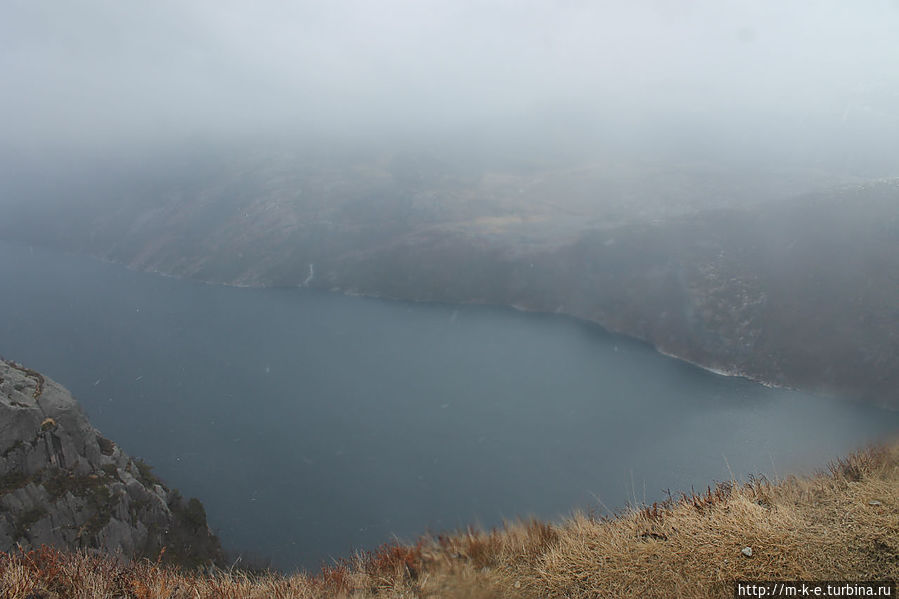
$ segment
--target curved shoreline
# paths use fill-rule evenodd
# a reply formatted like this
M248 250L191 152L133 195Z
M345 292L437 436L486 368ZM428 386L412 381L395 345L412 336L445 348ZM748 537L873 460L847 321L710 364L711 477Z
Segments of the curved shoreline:
M443 304L450 306L470 305L475 306L486 306L526 313L548 315L555 315L573 319L578 322L600 327L607 333L618 335L646 344L660 354L720 376L742 378L769 388L782 389L805 392L820 396L835 397L848 401L863 401L860 399L829 393L820 389L811 389L775 382L735 369L723 369L708 365L666 349L650 340L617 328L613 328L602 322L567 312L561 307L554 311L534 309L520 303L492 303L476 301L453 301L437 299L423 299L393 296L374 292L362 291L352 288L318 286L311 281L292 286L267 285L256 282L242 282L238 279L228 281L204 279L197 277L169 272L153 267L142 267L90 253L79 252L38 245L45 250L89 257L104 263L117 265L134 272L141 272L178 280L189 281L203 284L239 288L276 289L298 289L313 290L325 293L336 293L348 296L403 302ZM885 401L870 401L864 402L891 411L899 411L899 406L893 406ZM35 244L24 244L10 239L3 242L33 247ZM322 281L316 276L317 282Z

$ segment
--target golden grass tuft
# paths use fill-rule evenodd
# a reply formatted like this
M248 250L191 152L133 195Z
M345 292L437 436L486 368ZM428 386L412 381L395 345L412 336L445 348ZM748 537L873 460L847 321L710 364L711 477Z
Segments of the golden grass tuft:
M495 531L469 529L450 535L424 538L414 545L388 544L373 552L359 554L322 569L317 575L251 574L239 571L185 572L148 561L126 564L107 557L45 549L0 554L0 599L204 599L223 598L270 599L342 597L351 598L381 598L628 597L730 597L732 581L781 579L880 580L899 578L899 443L854 454L831 465L827 472L808 478L791 478L776 484L763 480L718 485L706 491L631 510L611 520L578 513L557 526L534 520L511 523ZM743 547L752 547L752 557L742 555Z

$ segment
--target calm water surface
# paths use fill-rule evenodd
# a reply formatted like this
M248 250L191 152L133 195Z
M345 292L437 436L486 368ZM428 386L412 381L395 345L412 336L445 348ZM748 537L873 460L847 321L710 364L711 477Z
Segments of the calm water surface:
M719 376L661 355L648 346L566 318L523 314L504 309L417 304L348 297L305 290L227 288L133 272L118 265L0 242L0 354L42 371L72 390L98 428L134 455L144 457L166 481L205 503L210 523L228 548L287 569L316 567L323 561L390 540L477 523L488 526L525 514L555 519L577 508L613 511L629 502L664 498L665 492L705 487L710 481L761 473L772 476L822 467L830 458L899 430L899 414L866 406L765 387L740 379Z

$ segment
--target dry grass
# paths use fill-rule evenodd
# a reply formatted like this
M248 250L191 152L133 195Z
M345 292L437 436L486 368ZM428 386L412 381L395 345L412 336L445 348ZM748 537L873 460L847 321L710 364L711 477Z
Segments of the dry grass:
M811 478L792 478L774 485L764 480L719 486L704 493L630 511L612 520L578 514L557 526L534 521L513 523L497 531L468 531L422 540L414 546L388 545L373 553L356 555L313 576L227 572L187 573L149 562L123 564L109 558L59 552L49 548L23 554L0 554L0 599L102 598L165 599L247 598L270 599L340 597L465 597L686 597L731 596L731 581L784 579L879 580L899 578L899 443L859 453L833 464L827 472ZM751 558L740 554L744 546L753 548Z

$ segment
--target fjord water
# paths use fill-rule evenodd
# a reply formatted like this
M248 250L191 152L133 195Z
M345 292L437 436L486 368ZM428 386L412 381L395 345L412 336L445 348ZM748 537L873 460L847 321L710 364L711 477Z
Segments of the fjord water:
M711 481L762 473L770 477L823 467L828 460L899 429L899 414L869 406L770 388L738 378L720 376L661 355L648 346L571 319L485 307L418 304L349 297L300 289L248 289L209 285L136 272L88 258L0 242L0 354L41 371L68 387L81 402L95 426L133 455L145 458L166 481L205 503L210 523L228 548L287 569L316 567L323 561L391 540L478 523L488 527L517 516L561 517L576 507L605 514L628 503L659 500L671 492L704 487Z

